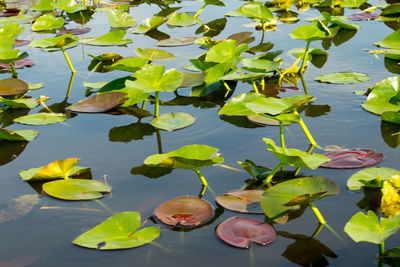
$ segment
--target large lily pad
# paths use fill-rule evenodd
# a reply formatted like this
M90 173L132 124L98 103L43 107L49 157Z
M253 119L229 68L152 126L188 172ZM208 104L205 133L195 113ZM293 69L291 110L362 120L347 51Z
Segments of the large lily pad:
M152 125L157 128L169 131L173 131L179 129L189 126L195 122L195 117L192 115L187 113L181 112L175 113L171 112L169 113L163 114L158 117L153 119L151 122Z
M98 181L82 179L64 179L48 182L43 185L43 191L47 194L53 197L65 200L88 200L97 199L103 197L103 193L111 192L110 186L104 183Z
M66 118L65 114L59 113L38 113L36 114L28 115L17 118L12 121L17 122L22 124L35 125L42 125L53 124L62 122L66 120Z
M195 226L200 224L209 218L213 214L213 209L209 203L199 198L192 196L184 196L182 197L176 198L163 203L157 207L154 213L155 216L164 223L170 225L175 225L180 224L183 226Z
M333 151L323 154L331 160L321 165L321 167L330 168L346 169L347 168L361 168L370 166L375 164L379 162L384 158L383 154L379 153L374 153L374 151L369 149L345 149L341 150Z
M149 227L138 230L142 225L140 215L138 212L129 212L121 212L110 217L103 222L92 229L84 233L74 240L73 243L80 246L88 248L104 250L123 249L138 247L153 241L160 235L160 229L157 227Z
M387 180L393 176L400 174L400 171L393 169L380 167L382 168L370 168L363 170L359 171L351 176L347 181L347 187L351 190L358 190L365 186L368 187L374 185L376 185L372 187L380 186L380 182L379 184L378 181L383 181Z
M263 209L265 214L271 219L280 223L284 221L279 219L293 209L298 209L299 205L307 204L321 198L339 193L339 189L336 183L327 178L321 177L305 177L301 178L298 178L279 183L271 187L266 189L264 194L261 199L261 206Z
M19 79L15 78L8 78L0 80L0 96L7 96L23 94L27 92L29 88L27 83Z
M227 103L218 111L218 115L239 116L255 115L258 114L246 106L246 104L255 100L265 98L265 96L261 94L255 93L253 93L249 92L251 93L242 94L238 95L233 98Z
M158 41L155 45L161 47L173 47L184 46L188 45L193 44L197 37L179 37L175 38L170 38Z
M85 44L99 46L111 46L115 45L118 46L125 45L132 42L132 40L130 39L123 39L126 34L127 33L123 30L115 30L94 39L88 39L84 41Z
M362 212L355 214L347 223L344 229L345 232L356 242L364 241L373 243L380 244L386 240L390 236L397 232L400 228L400 214L394 217L390 218L381 218L380 223L377 216L373 211L368 211L368 214L366 215Z
M249 248L252 242L262 245L266 245L272 242L276 239L276 233L274 229L269 225L261 221L250 218L242 217L231 217L223 222L217 227L216 231L219 238L230 245L235 247L244 248Z
M263 140L266 144L268 146L268 150L274 154L278 158L282 164L302 168L316 169L324 163L329 161L330 159L326 156L314 153L315 154L309 154L303 151L295 149L284 148L276 146L274 140L267 138L263 138Z
M400 30L397 30L389 35L383 40L379 42L374 43L374 45L380 46L380 47L396 49L400 49Z
M7 106L11 108L26 108L31 109L37 107L39 104L39 99L35 98L24 98L12 100L4 98L0 96L0 104L1 102L3 103Z
M185 27L193 25L197 23L197 21L190 15L184 12L181 13L175 12L168 17L167 24L172 26Z
M331 74L325 74L315 78L313 79L315 80L326 83L343 84L352 84L367 81L371 78L367 75L362 73L333 73Z
M260 204L261 197L265 190L236 190L225 193L224 196L219 196L216 198L216 202L223 207L227 209L239 212L250 213L264 213L261 209Z
M94 113L106 112L122 104L126 100L125 97L128 94L121 92L107 92L82 100L75 104L66 107L66 109L73 112Z
M108 16L108 20L111 27L116 27L114 28L123 27L132 27L136 25L136 22L133 17L129 15L129 13L123 10L115 9L111 9L107 11Z
M40 48L46 51L54 51L62 49L60 48L66 49L74 47L78 45L78 36L73 36L70 34L65 34L56 37L50 38L46 38L32 41L29 45L31 47Z
M1 129L0 127L0 141L31 141L38 135L38 131L34 130L17 130L13 131L5 129Z
M36 19L36 21L32 24L31 29L34 31L40 31L56 29L62 27L64 24L64 19L61 17L56 18L54 14L50 13L46 14L45 14Z
M69 158L67 159L54 161L45 166L30 169L22 171L19 173L22 179L26 181L39 180L46 180L66 177L80 174L86 172L90 170L90 168L75 166L79 160L78 158Z

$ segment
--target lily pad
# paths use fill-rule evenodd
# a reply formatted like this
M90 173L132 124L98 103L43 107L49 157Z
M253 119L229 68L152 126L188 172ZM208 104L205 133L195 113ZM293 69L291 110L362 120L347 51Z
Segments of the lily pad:
M161 47L173 47L184 46L194 44L194 41L199 38L195 37L179 37L177 38L171 38L158 41L155 45Z
M124 97L128 94L120 92L106 92L80 101L77 103L67 107L65 109L73 112L94 113L99 113L108 111L120 105L125 102L126 98Z
M280 99L274 97L262 98L258 98L248 102L243 105L251 110L256 114L265 113L274 116L280 114L291 113L299 109L298 108L314 99L313 97L304 95L297 95L299 96L288 97Z
M184 12L181 13L175 12L168 17L167 24L173 26L181 27L185 27L193 25L197 23L197 21L190 15Z
M141 49L142 48L137 48L135 51L136 54L141 57L145 58L150 61L168 60L172 60L176 57L172 54L166 51L158 49L149 48Z
M272 242L276 239L276 233L274 229L269 225L261 221L250 218L242 217L231 217L223 222L217 227L216 232L219 238L228 244L235 247L244 248L249 248L252 242L262 245L266 245Z
M83 41L85 44L99 46L111 46L115 45L118 46L125 45L132 42L132 40L130 39L123 39L126 34L127 33L123 30L115 30L94 39L88 39Z
M149 227L138 230L142 225L140 215L138 212L121 212L110 217L103 222L92 229L84 233L72 242L76 245L88 248L104 250L123 249L138 247L153 241L160 235L160 229L157 227Z
M12 130L2 129L0 127L0 141L31 141L38 135L38 131L34 130L20 130L10 131Z
M154 213L155 216L165 224L176 226L175 225L179 224L183 226L195 226L200 224L208 219L213 213L213 209L211 205L207 202L199 198L192 196L185 196L176 198L163 203L157 207Z
M313 79L320 82L328 83L341 84L352 84L367 81L371 78L367 75L362 73L333 73L331 74L325 74L315 78Z
M383 40L379 42L374 43L374 45L386 48L396 49L400 49L400 30L397 30L389 35Z
M67 159L54 161L45 166L34 168L22 171L19 173L22 179L26 181L39 180L46 180L66 177L80 174L86 172L90 171L90 168L75 166L79 160L78 158L69 158Z
M43 185L43 191L47 194L53 197L65 200L88 200L97 199L103 197L103 193L107 193L111 191L111 188L106 184L98 181L82 179L65 179L48 182Z
M400 171L394 169L381 167L379 168L370 168L363 170L359 171L351 176L347 181L347 187L351 190L360 190L362 187L367 186L372 183L378 185L375 181L383 181L387 180L393 176L400 174Z
M152 125L157 128L169 131L173 131L179 129L189 126L195 122L195 118L193 115L186 113L181 112L175 113L171 112L169 113L163 114L158 117L153 119L151 122Z
M362 211L356 214L349 220L345 226L344 231L356 242L364 241L373 243L380 244L386 240L390 236L397 232L400 228L400 214L394 217L390 218L381 218L380 223L377 216L373 211L368 211L368 213L366 216Z
M303 25L295 29L290 35L291 38L296 39L308 41L314 41L319 40L330 37L330 32L329 32L324 29L319 27L315 24L311 25Z
M224 194L224 196L219 196L216 198L216 202L223 207L227 209L239 212L248 213L263 213L263 212L260 206L260 201L263 194L265 190L235 190Z
M299 205L306 204L325 197L339 193L339 189L336 183L327 178L321 177L305 177L301 178L298 178L279 183L271 187L266 189L261 201L261 205L266 215L273 220L279 223L284 222L281 217L286 215L290 211L294 209L298 209Z
M344 150L333 151L323 154L331 160L321 165L321 167L330 168L346 169L349 168L361 168L370 166L375 164L379 162L384 158L383 154L379 153L374 153L374 151L369 149L342 149Z
M60 9L69 13L73 13L85 10L88 8L84 5L79 4L77 1L73 0L58 0L58 1L54 3L54 6L59 9Z
M77 35L81 35L87 33L92 29L90 28L74 28L70 29L63 30L59 32L58 31L58 35L68 34Z
M0 80L0 96L9 96L23 94L27 92L29 88L28 87L28 83L16 78L8 78Z
M373 20L379 16L379 14L375 14L368 12L362 12L364 13L359 13L353 14L348 16L348 19L352 21L366 21Z
M38 113L36 114L28 115L17 118L12 121L23 124L34 125L42 125L53 124L62 122L66 120L66 118L65 114L59 113Z
M255 93L245 93L247 94L242 94L238 95L233 98L227 103L218 111L218 115L239 116L256 115L258 114L246 106L246 104L252 101L265 98L265 96L261 94Z
M116 27L114 28L123 27L132 27L136 25L136 22L133 17L129 15L129 13L123 10L115 9L111 9L107 11L108 16L108 20L111 27Z
M206 73L193 73L181 72L183 80L182 81L181 85L179 86L180 88L187 87L193 87L198 86L203 84L206 76Z
M156 16L154 17L148 18L143 21L144 23L131 31L131 33L137 34L150 32L162 24L166 21L166 18L160 16Z
M23 58L14 62L14 68L17 69L22 69L24 67L31 67L35 65L36 63L36 62L30 59ZM4 63L0 63L0 68L8 69L12 69L11 68L10 64Z
M11 108L27 108L31 109L37 107L39 104L39 100L36 98L24 98L12 100L4 98L0 96L0 103L4 103L7 106Z
M64 24L64 19L61 17L56 18L54 14L50 13L41 16L35 20L31 27L32 31L40 31L56 29L62 27Z

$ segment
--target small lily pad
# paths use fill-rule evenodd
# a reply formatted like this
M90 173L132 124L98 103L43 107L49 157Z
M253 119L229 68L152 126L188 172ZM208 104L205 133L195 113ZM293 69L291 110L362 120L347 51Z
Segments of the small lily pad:
M199 39L196 37L181 37L177 38L171 38L158 41L155 45L161 47L171 47L184 46L188 45L193 44L196 39Z
M24 59L20 59L14 62L14 67L17 69L22 69L24 67L31 67L35 65L36 63L36 62L30 59L22 58ZM4 63L0 63L0 68L11 69L11 68L10 64Z
M166 51L158 49L148 48L140 49L142 48L137 48L135 51L135 52L138 56L143 57L150 61L168 60L172 60L176 57L172 54Z
M117 45L115 46L125 45L132 42L132 40L130 39L123 39L126 34L127 33L123 30L115 30L117 31L112 31L108 33L98 37L94 39L84 40L83 42L89 45L102 46L110 46Z
M76 35L81 35L86 33L90 31L92 29L90 28L71 28L73 29L68 29L60 31L57 35L69 34Z
M184 12L181 13L175 12L170 15L167 21L167 24L173 26L181 27L185 27L193 25L197 23L197 21L190 15Z
M126 98L124 97L128 94L121 92L106 92L80 101L77 103L66 107L67 110L74 112L92 113L96 113L105 112L112 109L125 102Z
M387 180L393 176L400 174L400 171L394 169L381 167L379 168L370 168L359 171L351 176L348 180L346 184L349 189L352 190L358 190L370 183L378 180L383 181Z
M216 230L218 237L225 242L230 245L235 247L244 248L249 248L252 242L262 245L266 245L272 242L276 239L276 233L274 229L269 225L261 221L250 218L242 217L233 217L226 220L219 225Z
M31 141L38 135L38 131L34 130L17 130L13 131L5 129L0 129L0 141L4 140L7 141Z
M8 78L0 80L0 96L7 96L23 94L27 92L28 90L28 84L25 82L19 79L15 78Z
M106 184L98 181L82 179L64 179L48 182L43 185L43 191L47 194L53 197L65 200L90 200L99 198L103 197L103 193L111 192L111 188Z
M138 247L153 241L160 235L160 229L157 227L149 227L136 231L142 226L139 212L133 212L129 211L127 212L121 212L110 217L103 222L92 229L84 233L72 242L76 245L88 248L104 250L123 249Z
M349 168L361 168L370 166L375 164L379 162L384 158L383 154L379 153L374 153L374 151L369 149L342 149L344 150L333 151L323 154L331 160L321 165L321 167L330 168L346 169Z
M157 128L169 131L173 131L179 129L189 126L195 122L195 118L193 115L186 113L181 112L175 113L171 112L169 113L163 114L158 117L153 119L151 122L152 125Z
M225 193L224 196L219 196L216 198L216 202L223 207L227 209L239 212L248 213L263 213L260 204L261 197L265 190L235 190Z
M367 81L371 78L367 75L362 73L333 73L331 74L327 74L314 78L314 80L326 83L343 84L352 84Z
M1 102L3 103L7 106L13 108L27 108L31 109L37 107L39 104L39 100L36 98L24 98L12 100L1 97L0 98L0 104Z
M62 122L66 120L66 116L64 114L60 113L38 113L36 114L28 115L17 118L12 121L23 124L34 125L42 125L53 124Z
M163 203L157 207L154 213L155 216L165 224L176 226L174 225L180 224L183 226L195 226L200 224L209 218L213 214L213 209L209 203L199 198L192 196L185 196L176 198Z

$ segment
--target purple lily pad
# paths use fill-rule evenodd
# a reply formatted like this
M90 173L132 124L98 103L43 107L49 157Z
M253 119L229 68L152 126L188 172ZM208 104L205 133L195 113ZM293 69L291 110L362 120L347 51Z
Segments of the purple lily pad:
M374 153L374 151L369 149L343 149L341 150L331 151L324 154L326 157L330 158L330 161L325 163L321 165L321 167L330 168L344 169L351 168L361 168L371 166L379 162L383 159L384 155L381 153Z
M77 35L81 35L86 33L90 31L92 29L90 28L74 28L72 29L68 29L58 32L58 35L68 34Z
M348 19L354 21L364 21L373 20L379 16L379 14L374 14L367 12L363 12L365 13L359 13L353 14L348 16Z
M12 8L8 9L4 9L1 13L0 11L0 17L6 17L17 16L19 14L20 10L16 8Z
M23 94L27 92L29 88L27 83L23 81L16 78L9 78L1 80L0 81L0 96L7 96Z
M263 213L263 212L260 206L260 201L263 194L265 190L235 190L224 194L224 196L219 196L216 198L216 202L223 207L227 209L239 212L248 213Z
M269 225L261 221L256 220L251 218L241 217L233 217L226 220L219 225L216 230L218 237L230 245L241 248L249 248L252 241L261 245L266 245L272 242L276 239L276 233L274 229Z
M36 64L36 62L30 59L21 59L14 62L14 67L17 69L22 69L24 67L31 67ZM10 64L4 63L0 63L0 68L8 69L12 68L10 66Z
M14 45L14 47L19 47L30 43L32 41L28 40L17 40L19 39L15 40Z
M66 107L66 110L74 112L91 113L99 113L108 111L127 101L125 97L127 94L122 92L106 92L108 93L99 94L89 98L82 100L75 104Z
M174 225L180 224L183 226L195 226L200 224L211 216L213 212L213 209L209 203L199 198L192 196L184 196L182 197L176 198L163 203L157 207L154 213L157 218L166 224L176 226Z

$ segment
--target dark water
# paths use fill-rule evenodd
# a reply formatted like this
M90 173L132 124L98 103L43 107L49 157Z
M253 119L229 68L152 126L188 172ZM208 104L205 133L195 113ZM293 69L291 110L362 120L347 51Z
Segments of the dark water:
M0 229L0 261L29 256L35 260L32 266L265 266L291 266L313 260L313 266L376 266L377 246L369 243L354 243L343 231L344 225L359 209L356 204L363 198L363 194L351 192L345 187L346 180L357 170L319 170L302 170L303 175L316 175L331 178L339 185L341 194L320 200L315 203L331 226L344 240L339 240L325 227L316 239L308 239L318 227L318 221L310 209L301 217L284 225L275 225L280 234L275 242L264 247L255 245L249 250L237 249L224 244L215 234L215 227L227 218L239 215L228 210L216 209L213 221L197 229L185 232L172 229L157 222L161 229L161 236L156 242L158 246L150 245L128 250L105 252L85 249L72 245L72 240L111 215L96 202L66 202L43 196L30 214L18 219L2 223ZM154 208L164 201L184 195L198 195L201 187L195 173L188 170L177 170L156 180L131 174L131 169L142 164L147 156L158 153L156 132L139 140L120 142L109 136L112 128L137 124L137 118L128 115L118 116L106 114L79 114L62 124L39 126L10 125L8 129L38 129L39 136L24 147L12 147L21 153L17 158L0 166L0 203L27 194L35 194L36 190L19 178L19 171L44 165L55 160L76 157L81 159L78 165L91 167L94 180L102 180L105 174L113 192L101 200L112 212L141 211L143 221L152 215ZM340 145L350 148L369 148L385 154L385 159L376 166L398 168L400 156L395 144L389 145L382 138L380 118L363 110L361 104L366 97L352 93L357 90L364 90L385 78L396 75L385 69L383 57L376 58L362 49L375 49L372 43L382 40L393 30L380 21L360 22L362 27L351 40L337 47L333 45L328 51L328 61L321 70L310 65L305 75L308 91L317 99L311 104L327 110L326 115L316 117L302 116L319 145ZM162 150L167 152L189 144L205 144L219 148L226 165L239 168L236 162L250 159L260 165L272 167L278 162L261 141L264 136L279 141L279 130L274 127L245 128L235 126L218 117L219 104L204 103L197 105L159 107L161 113L182 111L195 114L197 121L190 127L170 133L161 131ZM129 74L118 71L103 74L87 71L91 59L88 54L97 55L110 52L132 57L136 48L154 47L155 40L143 35L134 35L128 33L126 37L134 41L126 47L109 47L79 46L67 51L77 71L67 103L74 103L84 98L85 90L81 82L109 81ZM34 97L45 95L52 98L47 105L63 102L71 75L61 52L47 53L25 46L21 50L27 51L38 64L29 69L19 70L19 78L34 83L44 82L46 87L29 93ZM249 177L246 173L219 167L209 167L202 170L216 195L208 191L203 198L216 207L215 196L241 187ZM371 77L370 81L352 85L331 85L314 82L313 77L332 72L364 72ZM275 43L274 50L287 50L305 46L305 42L289 39L289 33L301 24L279 24L275 31L266 33L265 40ZM165 48L176 56L176 61L156 63L183 70L183 66L189 64L188 60L205 52L196 46ZM285 127L287 147L307 150L308 142L298 125ZM218 18L240 6L244 2L234 1L223 7L208 6L198 19L207 22ZM109 31L106 13L95 13L93 18L87 25L93 30L85 36L98 36ZM227 28L214 39L222 39L237 31L254 31L241 25L252 21L244 18L228 18ZM130 10L138 23L158 12L160 8L143 4ZM193 36L197 26L170 29L165 24L158 28L172 37ZM184 1L181 11L195 12L203 3L195 1ZM251 85L238 83L234 95L252 90ZM386 241L386 248L397 246L399 238L397 233ZM28 25L23 37L38 39L52 36L44 34L31 35ZM317 16L319 12L311 10L299 16L303 18ZM295 59L285 52L281 57L290 65ZM172 100L175 95L161 93L161 101ZM103 210L99 212L71 209L77 207ZM191 95L188 88L178 90L182 96ZM261 38L261 32L255 32L256 44ZM313 42L311 48L321 48L320 42ZM248 215L262 221L263 215ZM10 153L10 148L6 147L1 153ZM41 207L61 207L57 209L41 209ZM151 227L155 223L150 220L146 225ZM150 124L150 117L141 121ZM292 91L280 96L294 95ZM9 74L1 74L1 78L7 78ZM351 9L346 15L357 12ZM69 27L77 26L72 21ZM38 112L38 107L31 114Z

